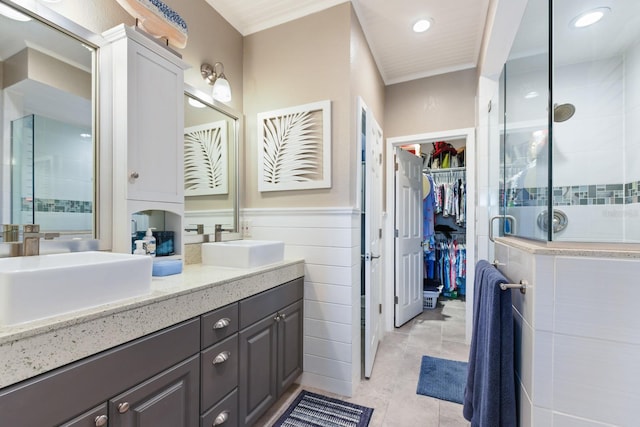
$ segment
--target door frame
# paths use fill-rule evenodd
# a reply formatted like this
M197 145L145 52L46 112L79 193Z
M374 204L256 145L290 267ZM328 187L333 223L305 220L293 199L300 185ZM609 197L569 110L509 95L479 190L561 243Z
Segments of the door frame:
M385 151L386 161L386 200L387 224L384 228L384 235L383 242L387 256L384 259L383 302L383 311L385 331L390 331L394 329L395 250L395 226L396 222L395 213L395 160L394 151L396 147L409 144L421 144L450 139L466 139L466 145L465 153L466 163L467 198L466 223L467 260L466 279L466 341L470 344L471 338L473 311L473 305L475 253L476 192L476 163L475 128L463 128L457 129L387 138Z

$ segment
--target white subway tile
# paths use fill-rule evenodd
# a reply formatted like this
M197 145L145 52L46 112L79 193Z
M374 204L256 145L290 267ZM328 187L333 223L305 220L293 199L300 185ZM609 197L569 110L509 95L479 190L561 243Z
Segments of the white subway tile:
M581 257L558 257L556 261L556 304L554 316L556 333L598 338L611 341L617 341L640 344L640 319L636 308L640 299L640 286L637 286L640 275L640 264L637 260L601 259Z
M533 378L533 391L532 398L535 405L549 409L553 408L553 336L552 332L542 331L534 331L534 337L533 360L532 372Z
M640 406L640 364L640 349L638 345L602 340L582 338L563 335L555 339L553 354L554 395L553 410L589 420L618 425L633 425L638 419L637 411Z
M555 295L555 266L554 257L550 256L535 255L535 272L533 282L529 282L533 289L527 291L525 298L529 298L530 294L534 295L535 299L533 327L538 331L543 330L548 331L552 331L553 327Z

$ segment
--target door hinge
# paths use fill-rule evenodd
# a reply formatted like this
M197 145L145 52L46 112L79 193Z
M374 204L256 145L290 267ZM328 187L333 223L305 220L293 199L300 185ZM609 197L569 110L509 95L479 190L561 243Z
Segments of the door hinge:
M492 102L493 101L489 100L488 105L488 112L491 112L492 110Z
M379 228L379 239L382 239L382 230L383 229Z
M382 314L382 304L379 304L379 314Z
M398 171L399 169L399 165L396 161L395 166L395 171Z
M396 306L399 302L398 296L395 296L394 299L394 304L396 304Z
M395 238L398 238L399 236L399 230L397 229L395 229Z

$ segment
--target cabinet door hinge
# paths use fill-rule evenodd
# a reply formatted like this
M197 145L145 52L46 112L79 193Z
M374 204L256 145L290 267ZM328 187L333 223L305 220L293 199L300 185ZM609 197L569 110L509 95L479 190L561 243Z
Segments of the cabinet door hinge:
M399 236L399 230L397 229L395 229L395 238L398 238Z
M397 305L399 302L398 296L395 296L394 299L394 303Z
M379 304L379 314L382 314L382 304Z

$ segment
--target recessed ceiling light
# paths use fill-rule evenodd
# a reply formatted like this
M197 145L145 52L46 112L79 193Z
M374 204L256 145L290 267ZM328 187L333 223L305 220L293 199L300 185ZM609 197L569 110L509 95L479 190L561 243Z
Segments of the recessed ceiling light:
M8 18L18 21L26 22L31 20L32 18L0 2L0 14Z
M611 9L607 7L600 7L584 12L577 16L572 20L570 25L575 28L582 28L587 27L596 23L600 21Z
M421 33L426 31L430 28L432 23L431 20L427 19L419 19L413 26L413 31L417 33Z
M530 91L524 95L524 98L528 99L532 99L538 97L539 95L540 94L536 91Z

